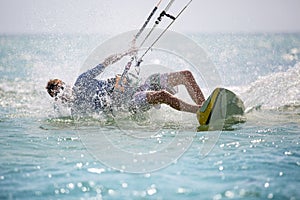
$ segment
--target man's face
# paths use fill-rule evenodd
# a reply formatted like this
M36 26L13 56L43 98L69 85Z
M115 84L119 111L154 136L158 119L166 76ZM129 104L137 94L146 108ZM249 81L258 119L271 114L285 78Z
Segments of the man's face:
M61 80L54 80L49 84L48 85L48 92L51 97L55 97L60 93L63 88L64 90L63 83Z

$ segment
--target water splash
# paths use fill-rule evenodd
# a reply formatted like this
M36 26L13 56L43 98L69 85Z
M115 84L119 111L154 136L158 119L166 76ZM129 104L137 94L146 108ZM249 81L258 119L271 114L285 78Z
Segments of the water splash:
M258 105L261 109L280 110L293 109L293 108L297 109L300 105L300 63L297 63L295 66L289 69L285 72L281 72L273 73L269 75L261 77L256 81L250 85L249 89L244 92L243 96L247 107L258 107Z
M242 99L245 101L247 117L247 121L251 123L256 126L259 124L262 125L286 124L293 123L300 124L300 117L299 119L300 111L300 63L298 63L293 67L284 72L279 72L270 74L259 78L248 87L241 93Z

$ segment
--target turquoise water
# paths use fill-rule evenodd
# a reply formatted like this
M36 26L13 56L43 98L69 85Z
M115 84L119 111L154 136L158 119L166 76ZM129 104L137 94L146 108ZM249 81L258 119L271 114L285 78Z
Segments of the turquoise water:
M127 118L116 122L107 122L97 118L78 122L71 119L66 111L61 117L53 111L52 104L44 89L46 82L53 77L63 78L67 82L73 82L79 73L80 67L92 50L109 37L105 36L76 36L56 35L0 36L0 131L1 158L0 169L0 199L299 199L300 173L300 76L300 34L223 34L211 35L193 34L188 35L203 48L218 70L224 87L232 89L244 100L248 111L246 115L247 122L238 126L232 131L222 131L212 150L204 157L199 153L207 142L206 137L217 132L196 132L197 123L191 115L171 112L169 109L153 111L147 121L143 121L138 125ZM151 145L158 149L163 149L169 140L175 138L176 133L188 138L188 148L181 156L159 169L142 173L128 173L124 170L117 170L111 165L105 165L97 156L98 148L88 145L83 139L86 135L100 133L108 137L117 146L122 146L129 151L149 151ZM129 144L121 131L125 130L136 137L146 138L153 133L157 139L153 144L147 141L136 146ZM123 159L112 152L105 158L112 163ZM163 116L154 114L160 111ZM100 148L103 141L98 140Z

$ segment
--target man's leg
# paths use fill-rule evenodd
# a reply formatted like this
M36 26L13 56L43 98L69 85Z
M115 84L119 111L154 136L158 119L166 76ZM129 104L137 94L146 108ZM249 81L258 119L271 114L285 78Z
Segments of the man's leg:
M168 74L168 76L167 83L171 86L173 87L179 85L184 85L186 88L189 94L193 100L197 105L201 105L204 103L205 99L205 98L200 88L197 84L191 72L187 70L183 71L175 72Z
M149 104L159 104L163 103L166 104L179 111L183 111L192 113L196 113L199 108L199 105L192 105L185 102L172 95L172 94L164 90L160 91L147 91L146 93L146 97Z

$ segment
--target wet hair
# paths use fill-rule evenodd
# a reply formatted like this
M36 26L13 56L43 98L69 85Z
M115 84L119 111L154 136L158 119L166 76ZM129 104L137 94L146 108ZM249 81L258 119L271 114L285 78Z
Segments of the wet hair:
M63 84L65 83L59 79L52 79L48 81L46 88L47 91L50 96L53 97L57 96L59 89L64 89Z

